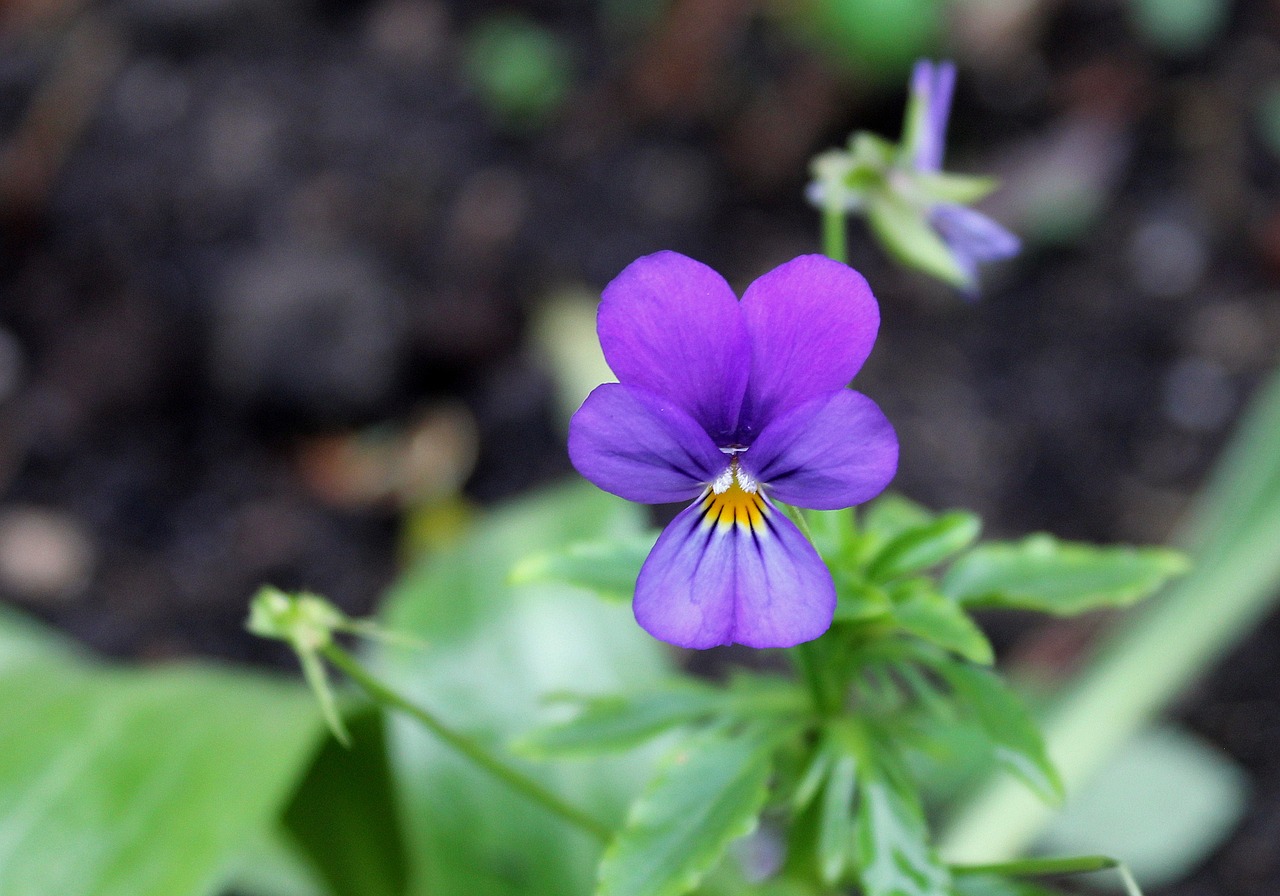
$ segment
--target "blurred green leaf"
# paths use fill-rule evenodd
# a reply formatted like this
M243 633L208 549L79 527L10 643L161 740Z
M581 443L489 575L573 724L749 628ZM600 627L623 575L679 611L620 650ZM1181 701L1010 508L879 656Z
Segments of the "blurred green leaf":
M962 607L937 592L929 579L913 579L899 584L890 592L893 601L892 616L899 627L946 650L954 652L974 662L989 666L994 660L994 654L987 638Z
M718 864L730 842L753 831L766 798L772 755L777 745L777 733L761 728L737 732L712 730L690 739L668 757L660 774L633 805L626 822L601 861L597 896L678 896L694 888L708 871Z
M867 570L868 577L875 581L883 581L910 573L927 569L948 559L972 545L981 531L981 520L974 514L964 511L952 511L941 515L921 525L910 527L890 540L871 561Z
M332 896L401 896L407 888L407 864L393 783L391 778L382 713L369 706L347 721L352 741L350 748L328 739L284 813L284 824L328 885Z
M838 568L833 571L837 587L837 604L834 615L834 622L863 622L888 616L893 612L893 606L886 591L880 587L868 584L856 576L847 574L844 570Z
M907 202L896 193L885 190L876 194L867 203L867 217L874 233L887 252L901 264L935 277L956 288L972 286L971 277L958 263L950 249L929 223L926 210Z
M1046 852L1072 854L1101 850L1124 861L1144 886L1159 887L1175 883L1201 863L1226 838L1242 817L1248 800L1248 784L1242 771L1224 754L1175 727L1146 728L1126 744L1071 798L1049 827L1043 843Z
M878 78L887 83L896 83L915 58L928 52L943 30L943 10L941 0L807 0L786 7L799 31L838 65L864 77Z
M520 560L511 571L511 583L517 585L536 583L559 583L585 589L613 599L630 600L633 595L638 574L657 537L657 532L644 532L628 538L577 542L559 550L534 554Z
M882 495L866 506L863 515L863 527L866 533L888 542L909 530L927 525L934 519L934 514L923 506L897 493L890 492Z
M953 662L940 662L933 666L952 688L963 710L972 713L990 741L996 759L1006 768L1027 784L1039 797L1052 805L1061 802L1063 787L1058 772L1049 758L1038 725L1021 701L995 673Z
M508 584L508 572L520 558L591 538L633 538L643 531L643 510L580 482L518 502L484 519L468 537L413 569L392 592L384 610L384 626L422 638L429 645L423 650L382 649L379 654L385 678L396 689L458 729L480 739L502 744L546 721L544 694L570 691L591 694L651 688L671 675L663 648L635 625L629 609L566 586ZM395 719L390 736L393 767L403 807L411 893L438 896L561 896L590 891L600 846L483 773L408 720ZM522 769L571 803L602 819L621 819L626 804L652 772L652 757L642 753Z
M940 863L929 844L929 834L917 796L911 790L899 787L874 765L875 757L863 755L861 764L859 783L860 795L857 817L858 867L864 896L950 896L950 878L946 867Z
M1222 31L1228 20L1230 5L1226 0L1130 0L1129 7L1131 17L1139 32L1148 42L1170 54L1188 54L1202 50Z
M111 669L49 658L7 668L0 676L0 705L22 709L0 717L0 891L8 896L199 896L216 888L240 851L270 826L309 758L322 728L314 706L305 689L259 676L194 666L173 666L140 671Z
M824 883L832 887L840 882L846 870L856 862L854 807L857 772L857 759L852 755L842 752L833 759L824 789L819 821L818 852L817 858L820 875Z
M1048 888L1033 882L992 875L962 875L955 878L953 896L1061 896L1060 891Z
M1015 543L989 543L981 545L952 565L942 580L942 591L954 600L972 606L1027 609L1059 615L1074 615L1101 607L1126 606L1147 596L1173 577L1188 570L1188 562L1182 554L1163 548L1103 547L1060 541L1049 535L1037 534Z
M486 104L505 125L521 129L539 127L562 106L571 87L572 67L568 47L558 36L522 15L511 13L497 13L484 18L467 37L464 49L464 69Z
M725 698L714 689L691 682L674 682L663 689L638 694L598 697L584 700L580 711L574 718L535 730L518 741L518 750L532 756L582 755L630 749L672 728L686 724L707 716L722 706Z

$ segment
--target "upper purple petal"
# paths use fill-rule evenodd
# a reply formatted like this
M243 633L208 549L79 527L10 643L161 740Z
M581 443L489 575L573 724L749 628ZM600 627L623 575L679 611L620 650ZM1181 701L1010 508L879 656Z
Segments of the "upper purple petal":
M750 366L750 346L736 295L723 278L707 266L682 255L668 251L642 257L626 267L605 289L598 315L598 331L605 358L621 383L636 386L670 399L692 416L716 441L727 442L736 429Z
M852 268L821 255L804 255L780 266L751 283L740 305L751 344L751 370L739 428L739 439L748 445L771 420L799 405L848 384L869 354L879 327L879 308L864 278Z
M805 508L824 510L840 509L865 502L881 492L896 474L899 446L895 430L876 404L863 394L843 388L794 409L765 428L748 451L738 456L739 463L778 500Z
M681 647L704 648L733 643L759 648L791 646L820 636L831 624L836 599L832 578L811 544L777 509L767 505L759 526L718 522L707 514L706 502L701 500L682 511L662 533L639 574L633 606L638 624L655 637Z
M644 503L665 503L691 500L729 465L726 458L694 419L670 400L638 388L611 382L596 388L570 420L568 449L575 468L587 479L604 490L633 501Z
M921 60L916 63L912 76L911 93L924 99L926 106L924 127L914 160L916 168L922 170L940 170L945 150L945 139L956 79L956 66L950 61L935 63L928 60Z

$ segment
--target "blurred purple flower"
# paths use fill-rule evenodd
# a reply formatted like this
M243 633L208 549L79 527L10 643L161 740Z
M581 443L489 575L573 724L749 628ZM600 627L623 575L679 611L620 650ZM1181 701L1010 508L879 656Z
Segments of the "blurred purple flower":
M755 280L739 301L725 280L707 266L671 251L633 261L605 289L598 316L598 332L605 357L620 381L596 388L570 421L569 454L580 474L606 491L640 503L692 502L663 531L638 575L633 607L638 623L656 638L691 649L738 643L754 647L786 647L818 637L831 625L836 598L831 575L810 543L773 503L774 499L808 509L840 509L864 502L882 491L896 472L898 445L894 429L872 400L845 387L868 356L878 329L879 309L863 277L847 266L818 255L798 257Z
M950 61L935 63L923 59L916 62L912 75L910 109L915 110L919 106L921 118L914 129L914 146L908 148L913 166L917 171L940 172L945 150L945 140L956 76L956 66ZM1021 243L1016 236L988 217L961 204L942 202L932 206L929 211L930 223L950 249L953 257L972 283L976 284L977 267L981 263L1006 259L1018 253ZM967 295L976 295L976 285L965 291Z

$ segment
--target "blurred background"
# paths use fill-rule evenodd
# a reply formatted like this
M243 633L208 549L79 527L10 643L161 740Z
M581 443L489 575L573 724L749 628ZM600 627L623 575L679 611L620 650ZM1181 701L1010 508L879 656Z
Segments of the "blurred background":
M520 4L434 0L6 0L0 4L0 596L110 656L144 661L196 655L250 663L288 662L284 653L242 631L248 597L260 583L317 590L354 614L369 613L406 555L479 507L572 475L563 446L566 418L597 374L592 316L600 288L637 255L672 248L711 264L739 288L785 259L819 249L817 214L803 202L809 157L863 128L897 138L911 63L920 55L955 58L961 69L947 167L999 175L1004 186L982 208L1025 239L1022 256L988 272L977 303L890 264L859 225L851 228L851 256L882 302L882 335L858 383L898 426L903 454L896 489L932 507L971 506L1002 537L1043 529L1073 539L1162 543L1170 535L1254 389L1280 355L1280 4L1256 0L545 0ZM1244 770L1252 796L1233 839L1169 894L1264 894L1280 889L1280 617L1273 617L1181 705L1178 719ZM993 618L991 631L1004 654L1032 663L1066 664L1098 620L1031 627L1022 619Z

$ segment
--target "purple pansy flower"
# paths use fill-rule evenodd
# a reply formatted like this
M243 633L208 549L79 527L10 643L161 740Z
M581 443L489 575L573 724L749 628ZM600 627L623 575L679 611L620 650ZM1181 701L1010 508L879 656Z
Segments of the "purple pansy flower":
M930 223L950 249L954 260L972 283L976 283L977 268L980 263L1007 259L1020 251L1020 241L1016 236L985 215L957 203L938 203L929 210ZM914 68L911 83L912 105L921 104L923 117L915 133L912 161L915 170L935 172L941 170L945 147L945 139L956 78L956 66L948 61L936 63L919 59Z
M808 540L774 504L774 499L804 508L841 509L866 501L882 491L897 471L898 442L892 426L872 400L845 387L867 358L879 327L879 309L863 277L850 268L820 255L800 256L755 280L739 301L725 280L709 267L677 253L663 252L635 260L606 287L598 314L598 331L605 358L620 381L595 388L570 423L569 454L579 473L604 490L640 503L693 502L664 529L638 575L634 600L636 621L657 639L694 649L734 643L757 647L785 647L816 638L831 625L836 598L831 575Z

